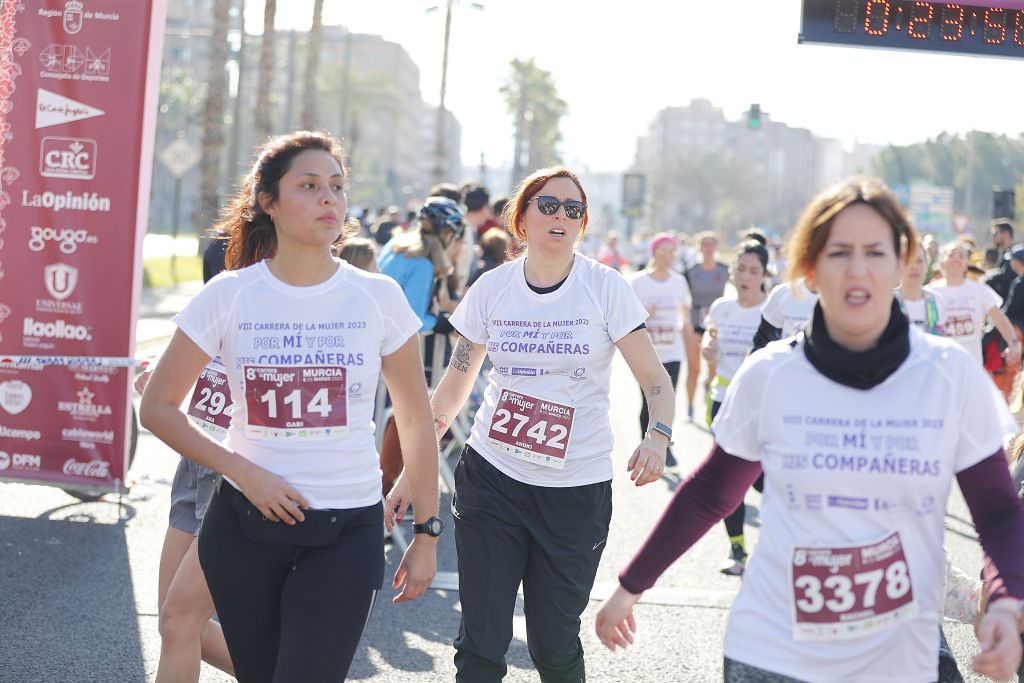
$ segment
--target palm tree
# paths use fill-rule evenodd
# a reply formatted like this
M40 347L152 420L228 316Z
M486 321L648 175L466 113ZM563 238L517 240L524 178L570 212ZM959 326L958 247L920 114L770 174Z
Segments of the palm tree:
M513 184L518 183L524 173L558 162L557 146L561 139L559 127L561 119L567 112L567 103L558 96L552 74L536 65L532 58L524 61L514 58L510 64L511 70L498 91L505 97L509 113L515 117L516 124L515 147L513 162ZM523 168L522 153L525 145L528 155L527 168Z
M213 0L213 25L210 41L207 84L201 118L202 131L202 143L200 196L193 222L200 230L214 222L219 214L219 191L221 183L221 161L225 142L224 117L227 83L226 64L228 60L228 47L227 38L229 23L229 12L231 0Z
M303 92L302 127L308 130L312 130L318 126L318 120L316 108L317 80L318 67L322 41L322 13L324 0L314 0L312 24L309 35Z
M264 19L264 27L261 42L255 117L255 132L257 140L261 143L273 133L273 129L270 114L271 110L270 101L274 72L276 31L274 26L277 6L277 0L265 0Z

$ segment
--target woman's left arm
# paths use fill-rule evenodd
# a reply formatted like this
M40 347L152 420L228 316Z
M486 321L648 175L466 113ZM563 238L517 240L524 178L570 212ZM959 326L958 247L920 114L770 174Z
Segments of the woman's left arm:
M999 680L1007 680L1016 670L1021 660L1021 646L1019 635L1021 600L1024 595L1024 560L1019 549L1024 546L1024 511L1009 472L1004 452L1000 448L995 454L958 473L957 480L970 511L986 556L984 574L990 595L990 601L977 629L983 652L971 662L975 671Z
M396 351L382 358L381 373L393 401L396 424L402 445L404 464L404 475L409 481L416 522L421 523L438 514L438 451L420 353L418 335L414 334ZM415 599L429 587L436 571L436 538L425 534L416 534L400 564L393 582L395 589L405 581L404 590L393 600L397 603Z
M1007 345L1006 356L1006 361L1008 365L1015 365L1019 363L1021 359L1021 344L1017 338L1012 324L1009 319L1001 309L997 307L993 307L988 312L989 317L991 318Z
M647 331L642 329L633 331L615 343L641 387L648 404L651 425L659 422L671 427L674 416L675 397L670 378L659 359ZM664 469L669 438L660 432L648 428L640 444L634 452L628 463L631 478L638 487L659 480Z

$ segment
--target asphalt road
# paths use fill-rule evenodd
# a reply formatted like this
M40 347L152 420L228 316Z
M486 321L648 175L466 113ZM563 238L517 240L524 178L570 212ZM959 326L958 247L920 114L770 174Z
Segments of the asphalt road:
M151 435L143 431L131 476L135 484L121 506L111 502L80 503L59 489L0 483L0 683L96 683L153 681L159 652L156 600L157 563L166 522L170 484L177 456ZM740 581L716 570L728 550L724 530L716 528L666 573L637 609L639 640L629 652L612 654L602 648L593 634L593 619L602 597L615 587L615 575L635 551L669 499L679 477L673 474L640 490L629 484L624 465L638 438L639 392L623 362L617 357L613 375L615 450L614 512L611 535L598 574L593 599L582 620L589 681L721 681L721 651L727 609ZM456 562L452 533L445 533L439 546L439 588L412 604L397 606L384 599L372 617L349 680L405 683L454 680L451 643L459 623L458 592L451 589ZM947 517L946 544L957 565L975 576L980 567L980 550L958 491L953 493ZM709 450L710 438L706 431L677 419L677 449L681 474L693 469ZM520 602L509 652L509 681L538 681L527 650L524 620ZM964 673L977 647L970 627L947 622L945 629ZM204 664L201 682L218 683L234 680ZM748 544L756 547L757 515L748 515ZM168 312L154 303L152 329L160 328ZM397 549L387 546L388 572L397 566ZM447 495L442 504L446 521L451 522ZM756 508L760 496L752 492L747 501ZM967 674L967 681L988 680Z

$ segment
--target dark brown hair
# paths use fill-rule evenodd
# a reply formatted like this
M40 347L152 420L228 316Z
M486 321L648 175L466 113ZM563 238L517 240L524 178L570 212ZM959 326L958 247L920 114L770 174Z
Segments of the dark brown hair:
M325 132L298 131L271 139L260 148L255 164L245 179L241 188L225 208L221 221L213 228L223 234L228 241L225 258L226 269L243 268L275 255L277 246L276 230L271 218L259 204L260 194L268 194L273 202L278 199L280 180L287 172L296 156L305 150L319 150L327 152L334 158L347 176L341 143ZM357 232L358 228L352 221L346 221L341 230L338 241Z
M478 243L483 255L495 263L500 264L504 262L508 257L509 236L502 228L490 228L480 237Z
M582 203L587 204L587 196L576 174L565 166L553 166L535 171L523 180L509 199L504 209L502 219L514 238L526 242L526 236L524 224L527 207L529 202L549 180L559 177L569 178L580 191ZM589 211L583 214L580 236L586 233Z
M891 227L894 248L901 261L906 262L913 256L918 240L917 232L911 225L903 207L884 183L877 179L866 177L855 177L840 182L825 190L815 197L807 207L796 224L788 249L790 263L787 275L791 282L809 274L826 245L836 216L846 208L855 204L865 204L877 211Z

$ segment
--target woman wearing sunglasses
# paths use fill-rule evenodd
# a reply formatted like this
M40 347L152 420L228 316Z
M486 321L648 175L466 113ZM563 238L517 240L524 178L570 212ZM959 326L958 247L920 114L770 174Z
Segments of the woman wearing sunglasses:
M574 250L587 225L586 195L575 173L560 166L535 171L522 182L505 210L513 235L526 244L526 255L487 272L470 288L450 319L461 336L447 371L431 400L439 436L465 404L486 355L492 364L482 405L475 414L472 434L455 471L456 490L452 503L459 563L462 618L454 656L459 681L498 681L505 675L517 590L523 585L529 652L543 681L585 681L583 651L579 638L580 616L586 606L607 537L611 514L612 445L609 387L612 359L618 347L646 392L651 422L627 466L636 487L659 480L664 467L674 409L672 385L644 328L648 313L621 275ZM404 481L388 501L388 516L409 504Z
M935 681L938 677L938 625L943 605L944 556L942 546L945 505L954 476L965 498L988 559L985 571L995 595L979 625L982 652L972 663L976 672L1004 681L1016 670L1022 653L1016 626L1024 593L1024 516L1001 446L1016 427L1005 403L979 365L956 343L912 327L893 297L905 264L913 255L917 237L896 197L877 180L857 178L836 185L815 198L799 220L792 239L790 281L803 277L820 298L801 336L772 343L748 357L729 386L714 425L715 444L709 457L679 489L649 538L620 576L620 586L596 616L597 635L609 649L630 644L637 628L632 606L676 558L741 501L746 489L765 469L763 523L758 545L730 614L725 637L724 679L728 683L757 680L774 682Z

